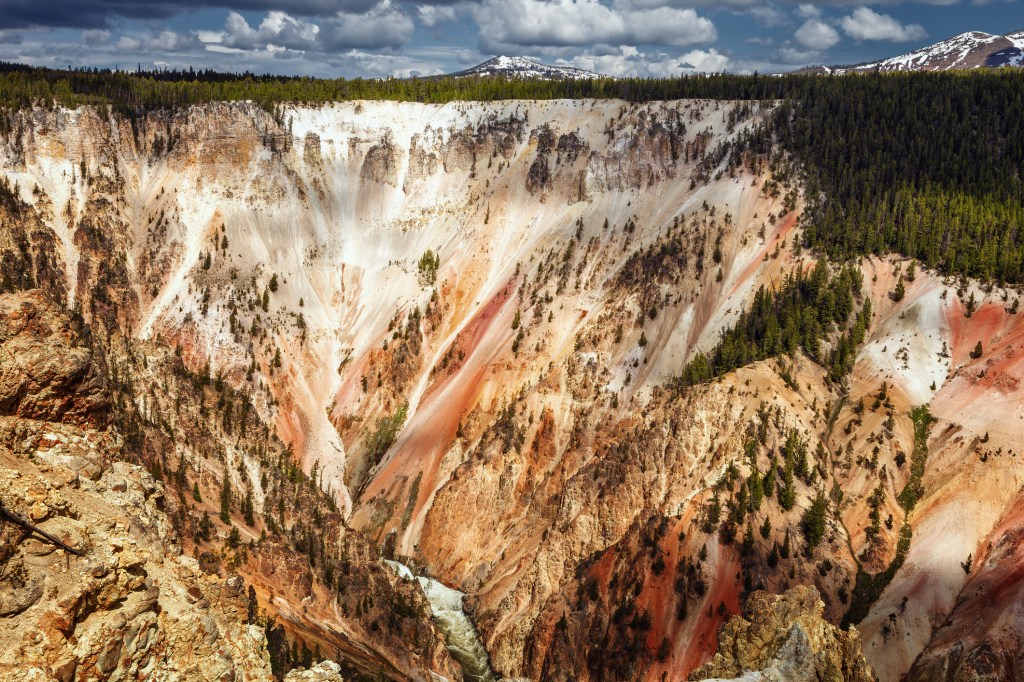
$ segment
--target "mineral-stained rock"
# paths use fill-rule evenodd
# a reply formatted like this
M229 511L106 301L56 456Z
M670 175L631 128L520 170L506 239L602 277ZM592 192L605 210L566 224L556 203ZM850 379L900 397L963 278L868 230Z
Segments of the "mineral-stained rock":
M107 402L101 373L95 364L83 327L66 316L38 290L15 296L6 296L0 299L0 382L0 413L38 420L61 421L79 426L99 425L107 419Z
M20 585L14 585L6 584L0 592L0 618L15 616L23 612L37 602L43 594L43 585L41 580L36 579Z
M712 659L689 676L691 680L743 679L782 682L874 682L875 676L863 657L859 635L853 628L845 632L823 619L824 605L814 587L797 586L778 596L758 591L748 599L741 616L732 617L720 630L718 651Z

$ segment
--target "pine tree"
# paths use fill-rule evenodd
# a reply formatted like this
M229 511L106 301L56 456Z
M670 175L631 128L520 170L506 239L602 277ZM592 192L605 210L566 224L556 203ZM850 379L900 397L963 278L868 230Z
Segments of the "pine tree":
M816 547L822 539L825 533L828 508L827 500L822 489L820 487L811 505L804 513L802 517L802 526L804 534L810 548Z
M742 545L742 551L745 556L749 556L753 551L755 544L755 540L752 525L748 522L743 538Z
M212 530L212 523L208 511L204 510L203 515L200 521L198 530L196 534L197 539L204 541L209 541Z
M750 476L747 481L747 486L749 490L749 507L754 512L759 511L764 495L762 479L759 469L753 468Z
M255 525L253 496L251 488L247 491L242 503L242 508L244 519L246 524L251 527Z
M770 497L774 496L775 492L776 476L776 470L777 466L774 457L772 457L763 481L763 485L762 485L765 496Z
M220 518L223 523L229 523L230 519L231 503L231 490L229 476L226 471L220 496Z
M778 487L778 498L780 506L787 511L791 510L795 503L796 497L796 493L793 470L792 466L787 464L783 469L782 478Z
M905 290L904 279L902 275L900 275L897 281L896 285L895 290L892 295L892 299L896 302L902 301L905 296Z

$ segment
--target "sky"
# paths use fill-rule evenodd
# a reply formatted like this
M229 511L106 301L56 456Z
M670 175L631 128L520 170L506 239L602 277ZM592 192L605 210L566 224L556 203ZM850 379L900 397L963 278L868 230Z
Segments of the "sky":
M188 68L325 77L372 77L430 75L461 70L500 54L530 57L546 63L570 65L614 76L666 76L702 72L782 72L812 64L854 64L900 54L971 29L1000 35L1024 29L1024 15L1017 0L822 1L761 3L745 0L215 0L0 0L0 60L55 67Z

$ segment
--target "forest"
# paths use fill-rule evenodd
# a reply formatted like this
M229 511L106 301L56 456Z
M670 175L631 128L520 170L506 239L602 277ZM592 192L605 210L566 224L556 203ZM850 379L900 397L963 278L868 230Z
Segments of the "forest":
M845 266L833 273L826 259L820 259L814 269L806 272L798 268L786 276L779 289L759 288L749 309L741 314L735 325L723 331L719 342L709 355L699 352L684 368L678 380L679 388L704 382L750 363L786 354L792 355L801 350L828 370L830 379L837 382L852 369L857 346L862 343L872 315L871 302L867 298L855 314L856 300L861 294L862 276L856 268ZM823 342L832 339L831 350L823 350Z

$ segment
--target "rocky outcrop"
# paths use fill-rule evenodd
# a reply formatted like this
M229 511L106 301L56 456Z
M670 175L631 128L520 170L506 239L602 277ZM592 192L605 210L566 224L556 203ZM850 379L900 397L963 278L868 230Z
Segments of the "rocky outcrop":
M85 326L80 319L69 318L37 290L20 295L0 297L0 414L26 419L57 422L77 426L103 426L107 420L109 404L104 390L100 366L95 362Z
M307 669L297 669L290 672L285 676L285 682L343 682L340 671L340 667L332 661L322 661Z
M815 589L798 585L780 596L761 592L754 593L745 604L742 616L733 617L720 629L718 651L710 661L692 673L690 679L704 681L741 678L748 681L825 682L873 682L877 679L862 656L859 634L854 628L844 632L823 618L824 605Z
M247 623L247 602L244 590L232 589L232 581L202 574L196 562L178 551L167 519L159 509L164 488L140 467L124 463L110 464L96 482L82 477L60 464L60 447L45 452L33 461L0 450L0 497L47 532L84 553L79 557L6 526L0 540L0 549L6 556L0 575L0 675L4 680L151 679L210 681L272 680L262 627Z
M0 343L4 414L0 419L0 497L4 506L80 553L75 555L11 523L0 526L0 677L6 680L163 679L210 681L272 679L262 627L249 623L249 609L240 578L222 579L199 572L197 562L181 553L172 524L163 511L164 486L140 466L121 461L120 437L107 426L109 405L102 376L83 329L37 291L0 296Z

